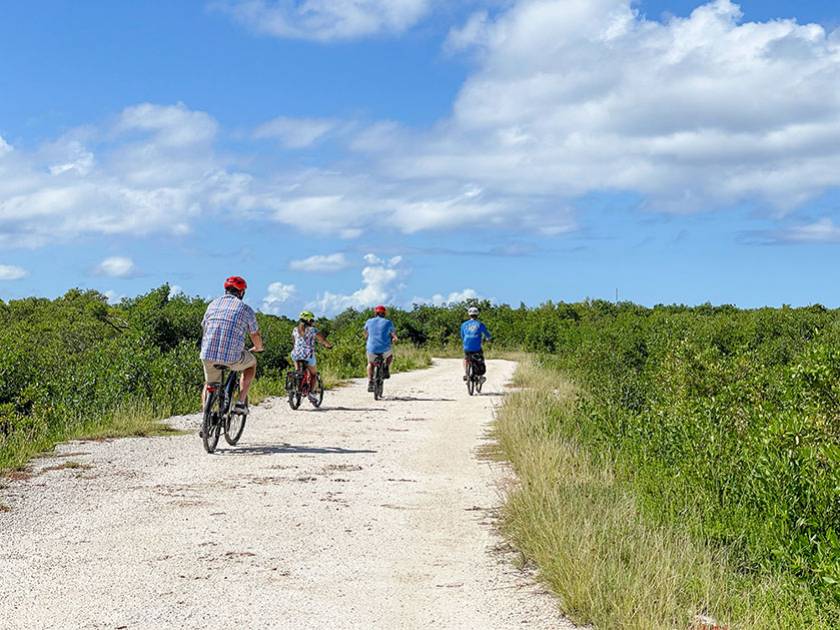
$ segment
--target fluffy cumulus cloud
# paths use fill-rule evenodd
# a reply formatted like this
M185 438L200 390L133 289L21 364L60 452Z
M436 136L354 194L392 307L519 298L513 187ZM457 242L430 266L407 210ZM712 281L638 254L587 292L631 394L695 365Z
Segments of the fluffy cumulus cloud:
M429 304L435 306L443 306L463 303L472 300L479 300L483 298L475 289L468 288L461 291L450 292L447 296L440 294L436 294L429 298L416 297L410 302L413 304Z
M8 281L21 279L27 276L28 272L24 269L18 266L10 265L0 264L0 281Z
M278 37L322 41L348 40L384 34L398 34L411 27L427 14L432 0L228 0L211 5L232 15L241 23L258 32Z
M103 260L94 270L96 274L110 277L121 278L129 277L137 273L137 268L135 264L130 258L124 257L110 257Z
M402 258L398 256L385 260L373 254L368 254L363 258L366 264L362 270L362 287L350 294L338 294L326 292L320 296L308 306L328 315L335 314L349 308L361 309L370 308L379 304L387 304L394 299L403 272L401 268Z
M753 199L787 209L840 182L840 32L786 20L743 24L739 7L729 0L719 0L697 7L689 17L660 22L648 20L634 10L630 0L521 0L494 18L479 13L450 35L449 48L471 51L478 68L461 89L452 115L418 152L400 155L396 149L386 162L394 172L408 172L423 178L456 177L495 192L534 198L572 198L594 191L632 191L644 195L654 207L677 211L690 211Z
M280 282L274 282L269 285L267 293L264 299L260 310L269 314L279 315L283 307L296 293L296 289L295 285L287 284Z
M113 121L68 132L65 136L32 149L6 146L0 153L0 245L37 246L58 239L69 239L82 234L114 235L119 234L145 235L156 232L187 233L195 217L231 203L243 189L249 179L247 175L229 172L214 154L213 143L217 130L216 121L206 113L193 111L181 104L169 106L142 104L124 109Z
M327 255L315 255L304 259L291 261L290 265L290 269L297 271L314 272L335 272L347 268L350 264L344 253L335 253Z

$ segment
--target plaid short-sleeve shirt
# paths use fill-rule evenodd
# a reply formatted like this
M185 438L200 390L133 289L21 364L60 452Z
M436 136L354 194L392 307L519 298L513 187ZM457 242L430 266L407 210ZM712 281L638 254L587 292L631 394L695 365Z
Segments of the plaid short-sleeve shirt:
M208 307L203 319L203 335L201 349L201 359L211 361L220 364L232 364L240 361L245 345L245 333L254 333L259 331L255 313L249 306L233 295L226 294L214 300Z

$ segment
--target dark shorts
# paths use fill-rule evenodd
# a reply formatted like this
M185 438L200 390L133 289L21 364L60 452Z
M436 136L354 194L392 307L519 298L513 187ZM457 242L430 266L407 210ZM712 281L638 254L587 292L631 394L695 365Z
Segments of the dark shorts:
M465 351L465 359L471 359L484 360L483 351Z

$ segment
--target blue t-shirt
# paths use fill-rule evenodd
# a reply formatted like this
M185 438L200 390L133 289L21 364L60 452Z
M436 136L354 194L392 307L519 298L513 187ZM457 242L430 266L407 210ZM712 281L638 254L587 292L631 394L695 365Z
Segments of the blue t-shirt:
M368 353L375 354L386 353L391 349L392 343L391 335L393 334L395 329L394 325L390 320L383 317L373 317L366 322L364 328L368 333L366 348Z
M481 321L471 319L464 322L461 326L461 337L463 341L463 347L465 352L479 352L482 348L482 339L490 340L491 336L485 325Z

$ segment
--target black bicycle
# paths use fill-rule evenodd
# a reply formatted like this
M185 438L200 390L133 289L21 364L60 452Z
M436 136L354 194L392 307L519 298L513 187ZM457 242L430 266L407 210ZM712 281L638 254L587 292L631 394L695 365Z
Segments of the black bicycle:
M485 381L486 365L483 352L471 352L467 353L467 361L466 382L468 394L471 396L476 393L480 394Z
M384 354L381 353L375 354L373 364L373 373L372 378L374 399L378 400L382 399L384 386L384 381L385 359Z
M324 389L320 373L314 378L309 370L306 361L296 361L296 368L287 372L285 386L290 407L294 410L298 409L303 398L307 397L315 408L320 408L324 398ZM313 396L309 397L312 392Z
M229 445L235 446L241 437L245 426L247 415L232 412L232 408L239 397L240 385L239 373L234 371L228 372L226 366L217 364L216 368L221 370L221 382L225 384L221 387L219 382L206 385L206 395L201 435L204 447L207 453L213 453L217 446L221 433L224 433L225 440Z

